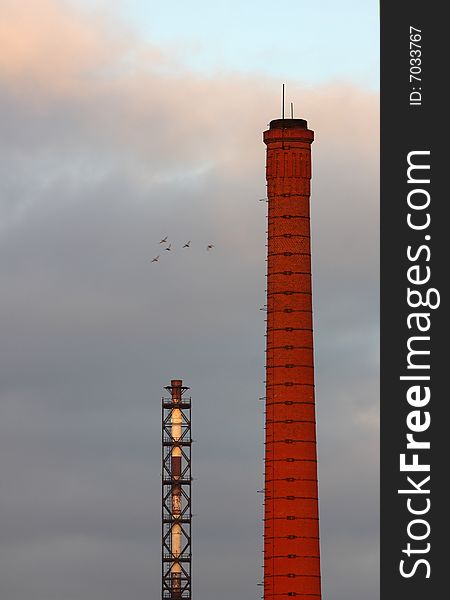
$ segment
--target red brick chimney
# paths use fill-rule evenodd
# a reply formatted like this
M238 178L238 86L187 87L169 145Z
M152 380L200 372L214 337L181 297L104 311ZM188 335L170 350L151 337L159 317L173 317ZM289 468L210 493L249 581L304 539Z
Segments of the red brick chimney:
M315 411L310 231L311 144L315 136L303 119L278 119L272 121L268 130L264 132L264 141L267 146L266 176L268 192L267 342L266 351L266 418L265 465L264 579L264 600L292 597L302 600L321 599L318 496Z

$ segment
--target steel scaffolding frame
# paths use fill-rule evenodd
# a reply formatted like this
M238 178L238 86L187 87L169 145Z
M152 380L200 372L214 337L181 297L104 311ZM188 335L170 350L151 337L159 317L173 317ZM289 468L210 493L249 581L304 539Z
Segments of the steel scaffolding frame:
M191 398L183 396L189 388L182 385L182 380L172 380L171 385L164 388L170 392L170 398L162 397L162 583L161 594L162 600L192 600L191 580L191 561L192 557L191 542L191 477Z

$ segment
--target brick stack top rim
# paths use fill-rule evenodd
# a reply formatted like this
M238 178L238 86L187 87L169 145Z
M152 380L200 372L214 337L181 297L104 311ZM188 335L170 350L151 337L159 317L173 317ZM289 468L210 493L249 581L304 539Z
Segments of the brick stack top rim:
M311 144L314 139L314 132L307 127L307 121L303 119L275 119L270 122L269 129L264 132L263 137L265 144L276 143L281 141L292 142L305 142Z

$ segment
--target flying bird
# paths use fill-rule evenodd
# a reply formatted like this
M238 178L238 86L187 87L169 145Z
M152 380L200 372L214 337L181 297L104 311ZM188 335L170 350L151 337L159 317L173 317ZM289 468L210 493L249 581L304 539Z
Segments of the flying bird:
M159 255L157 256L154 258L153 258L151 262L158 262L159 258L160 258Z
M208 244L206 249L209 250L215 247L214 244Z
M183 248L189 248L190 246L191 241L188 241L187 243L183 245Z
M169 246L165 248L165 250L170 251L171 251L171 245L169 242Z
M168 238L168 236L164 237L163 239L161 239L159 243L162 244L162 243L166 243Z

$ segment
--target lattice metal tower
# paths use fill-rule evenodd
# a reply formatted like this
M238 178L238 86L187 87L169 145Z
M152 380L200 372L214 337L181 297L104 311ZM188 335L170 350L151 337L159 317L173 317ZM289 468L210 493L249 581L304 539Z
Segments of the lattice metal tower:
M165 387L171 394L170 398L162 398L162 600L191 600L191 516L191 410L191 398L184 395L189 388L182 385L182 380L172 380L170 386Z

